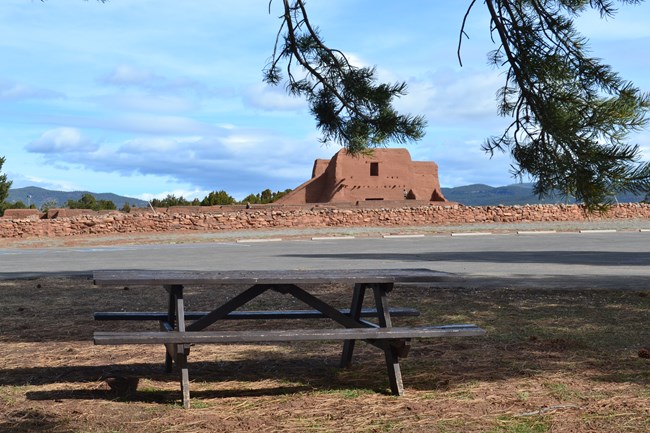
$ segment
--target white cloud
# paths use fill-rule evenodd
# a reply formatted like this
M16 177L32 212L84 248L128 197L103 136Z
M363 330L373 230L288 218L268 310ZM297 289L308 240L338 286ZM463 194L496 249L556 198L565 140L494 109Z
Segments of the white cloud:
M151 193L147 193L141 194L136 197L142 200L150 201L153 199L163 199L169 195L172 195L178 198L182 197L187 200L191 201L196 198L201 199L208 195L211 191L204 190L198 189L186 189L176 188L178 189L168 190L153 194Z
M166 153L174 153L178 152L181 145L183 142L189 145L193 142L187 139L168 137L155 137L151 138L138 138L125 141L123 145L120 146L118 151L123 154L144 154L149 152ZM196 141L200 140L199 137Z
M36 87L26 84L0 80L0 101L14 101L40 99L50 99L65 98L62 93L46 89Z
M284 85L272 86L261 82L249 87L243 98L244 103L246 106L267 111L297 111L306 110L307 104L303 98L289 95L284 89Z
M75 191L83 189L77 183L61 179L45 178L45 177L29 175L26 176L18 173L14 174L10 173L10 177L13 182L12 188L17 188L29 186L35 186L47 189L63 191Z
M650 12L650 5L644 2L637 5L622 5L612 18L601 18L597 11L591 10L575 20L578 30L591 39L598 40L618 40L618 41L650 37L650 28L647 22L648 13Z
M102 119L94 120L91 124L101 127L116 130L127 131L132 133L161 134L179 135L184 134L213 134L218 133L219 128L191 117L176 115L156 115L152 113L146 114L129 113L117 116L111 119Z
M497 118L496 99L495 95L497 90L502 84L502 78L497 71L487 74L483 71L477 71L465 70L455 71L447 69L431 73L425 76L410 79L408 83L407 95L397 100L395 105L401 111L424 115L431 125L437 125L464 124L468 127L476 127L476 121L483 125L494 122Z
M103 78L102 82L109 84L121 86L129 85L142 86L150 86L152 82L158 78L149 70L140 68L130 65L119 65L113 71Z
M97 148L74 147L71 143L80 142L84 139L79 132L71 129L48 131L43 134L42 145L34 146L34 150L44 154L51 166L64 167L77 167L89 172L110 173L121 177L152 176L168 179L176 184L187 184L183 191L208 191L224 189L233 194L238 192L243 195L266 188L283 189L295 187L309 178L314 158L331 156L331 150L321 149L311 140L293 140L278 136L269 130L232 128L215 135L177 135L143 136L114 143L104 142Z
M202 100L217 97L232 97L236 94L229 86L219 87L214 87L189 76L154 73L151 69L125 64L118 66L112 71L96 80L101 84L119 87L121 96L126 88L131 90L130 97L148 98L154 101L158 100L164 103L164 100L182 95L187 98ZM157 110L151 106L142 108Z
M357 68L372 67L372 65L367 62L362 56L354 53L344 53L345 56L350 64L351 65Z
M197 108L197 102L191 98L172 95L146 93L134 91L122 92L116 94L95 98L98 103L102 104L104 108L108 108L118 111L156 113L170 113L189 112Z
M640 150L641 158L646 161L650 161L650 135L646 132L639 132L629 135L629 143L638 145Z
M286 90L286 72L282 70L285 79L280 84L275 86L267 84L261 80L248 87L243 98L245 106L268 111L302 111L306 110L308 105L302 96L291 96ZM359 68L370 66L359 55L351 53L345 53L348 62L355 67ZM297 79L301 79L302 75L298 76L298 72L294 70ZM294 65L295 70L300 68Z
M517 182L511 173L511 160L508 153L496 153L491 157L481 150L481 142L472 140L473 141L455 143L445 146L444 152L439 152L439 156L435 158L439 168L439 177L442 186L451 187L480 183L496 186L511 184Z
M99 145L86 137L85 138L79 129L67 127L61 127L46 131L37 139L26 145L26 149L30 152L47 154L54 153L87 152L92 152L98 149Z

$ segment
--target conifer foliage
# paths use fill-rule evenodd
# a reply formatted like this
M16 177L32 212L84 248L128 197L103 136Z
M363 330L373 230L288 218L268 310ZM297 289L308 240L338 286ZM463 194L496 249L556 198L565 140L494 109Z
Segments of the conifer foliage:
M405 95L406 83L385 84L377 82L374 68L354 67L341 51L327 47L317 28L310 23L304 1L282 0L284 8L281 27L277 37L273 55L264 72L265 81L271 84L279 84L284 76L279 65L284 60L288 91L292 94L305 97L323 135L322 142L333 141L343 143L348 150L354 153L392 141L400 143L417 140L423 137L426 123L422 116L401 115L391 106L394 98Z
M512 122L501 136L487 138L483 147L487 152L508 151L513 158L513 175L533 177L536 192L540 197L559 192L583 202L589 210L605 209L611 197L618 192L644 193L650 189L650 163L640 161L640 147L627 143L628 134L646 127L650 97L620 77L607 65L588 55L587 40L576 31L573 20L586 10L595 9L604 17L612 17L616 11L616 3L635 4L643 0L482 0L469 0L466 18L479 3L485 5L491 18L489 24L496 48L490 55L490 63L505 70L505 82L497 97L498 113L503 116L512 118ZM360 68L352 66L342 51L328 47L315 26L309 21L304 0L281 0L284 10L272 57L264 72L266 81L274 85L286 81L289 93L306 98L325 142L338 142L355 154L391 141L402 143L422 139L426 123L423 117L399 114L392 106L394 99L405 94L406 83L377 83L374 68ZM465 19L460 26L459 61L462 39L465 35Z
M12 184L12 181L8 180L7 175L2 173L2 167L5 162L5 157L0 157L0 216L2 216L7 205L5 201L8 195L10 188Z
M612 16L615 11L612 1L540 0L515 1L505 0L486 0L492 21L491 29L498 48L490 54L490 60L496 67L507 66L506 80L498 95L499 113L514 119L502 136L489 138L483 147L488 151L509 150L516 164L515 175L531 174L536 180L535 192L543 196L555 190L574 197L592 209L607 203L615 192L626 191L637 193L648 190L650 182L650 163L638 164L639 147L626 142L629 132L642 129L647 123L646 112L650 104L649 96L621 78L606 65L587 55L587 41L576 32L572 19L589 8L596 8L602 16ZM621 3L639 3L628 0Z

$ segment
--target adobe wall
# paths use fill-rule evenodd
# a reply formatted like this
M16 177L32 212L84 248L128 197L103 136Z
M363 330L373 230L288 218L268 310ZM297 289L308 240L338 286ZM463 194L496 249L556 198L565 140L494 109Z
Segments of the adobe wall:
M310 206L294 207L262 206L246 209L235 207L189 208L169 209L164 212L145 210L129 213L114 211L48 219L12 218L0 218L0 247L2 238L34 238L52 236L67 236L101 234L201 231L231 231L257 229L340 227L407 227L431 225L450 225L480 223L494 223L497 230L498 223L556 221L574 221L612 219L648 219L650 225L650 204L617 204L605 215L585 215L581 208L575 205L543 205L474 207L459 205L438 206L426 205L407 207L328 207Z
M438 204L447 203L441 191L438 176L438 167L435 162L413 161L407 149L399 148L373 149L372 155L351 155L345 150L341 150L335 154L331 160L316 160L312 172L312 178L281 198L276 203L288 205L323 203L354 203L360 201L385 201L406 200L432 201Z

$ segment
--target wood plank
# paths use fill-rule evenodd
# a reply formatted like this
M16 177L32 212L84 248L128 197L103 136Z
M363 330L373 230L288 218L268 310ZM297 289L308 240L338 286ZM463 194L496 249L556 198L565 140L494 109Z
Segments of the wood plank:
M454 325L419 327L370 328L314 329L272 330L238 331L161 332L94 332L94 344L103 345L140 344L211 344L245 342L266 342L289 341L370 339L397 339L420 338L480 336L485 334L484 330L475 325L469 324Z
M384 344L384 351L385 359L389 380L389 385L394 395L403 395L404 390L401 369L399 363L399 357L394 347L389 344ZM372 287L377 311L379 312L378 322L380 327L388 329L392 328L391 318L389 312L387 298L387 292L391 291L393 286L386 284L377 284Z
M180 291L182 294L183 288L182 284L175 286L165 286L166 290L168 293L168 308L167 319L160 322L161 331L173 331L176 324L176 308L175 291ZM176 349L175 345L166 345L165 366L165 370L168 374L172 371L173 365L176 361Z
M350 311L347 315L356 320L360 319L364 309L362 307L366 289L366 285L357 283L354 287ZM346 368L350 367L354 350L356 344L356 340L345 340L343 346L342 354L340 364L341 368ZM375 314L377 315L380 313L375 309Z
M309 293L300 287L293 285L289 285L287 288L287 293L300 300L307 305L315 309L324 313L328 317L334 321L348 328L360 328L367 327L369 326L361 321L356 320L347 315L341 314L338 310L322 300Z
M199 331L217 321L222 319L248 302L270 289L268 286L260 285L254 285L223 304L217 308L188 326L188 331Z
M322 312L315 310L270 310L268 311L260 310L258 311L235 311L230 313L222 319L227 320L262 320L285 319L298 319L327 318ZM130 321L167 320L168 316L167 312L94 312L94 320L103 321L125 320ZM389 310L392 317L412 317L419 316L419 311L412 308L392 308ZM185 320L197 320L208 314L208 312L196 311L197 312L185 311ZM377 313L376 309L370 308L365 308L360 311L360 317L377 317ZM350 315L350 309L338 309L343 314Z
M340 283L396 283L419 282L435 282L454 281L458 278L453 274L426 269L341 269L323 270L319 269L303 270L252 270L207 271L167 270L98 270L93 273L93 278L96 285L170 285L181 284L186 285L243 284L317 284Z

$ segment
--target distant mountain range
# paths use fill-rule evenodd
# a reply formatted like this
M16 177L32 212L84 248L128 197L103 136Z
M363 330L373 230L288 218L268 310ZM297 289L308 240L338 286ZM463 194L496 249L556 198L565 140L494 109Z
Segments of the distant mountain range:
M509 205L541 204L566 203L564 197L558 195L544 198L540 200L533 192L533 183L521 183L507 186L498 187L494 187L482 184L476 184L451 188L441 188L443 194L447 200L470 206ZM615 197L618 202L623 203L638 202L644 199L645 196L640 196L629 194L621 194ZM569 203L574 203L574 200L569 200Z
M566 201L561 197L550 197L540 200L533 193L533 186L529 183L522 183L507 186L495 187L482 184L477 184L451 188L442 188L442 192L447 200L470 206L539 204L546 203L562 203ZM94 193L86 191L78 191L68 192L49 190L36 187L25 187L21 188L10 189L7 201L12 202L21 201L26 204L35 204L39 209L44 202L55 201L58 206L63 206L69 200L78 200L85 194L90 193L98 200L111 200L119 210L126 203L133 207L147 207L149 202L142 200L109 193ZM628 194L621 194L615 198L622 203L641 201L645 197Z
M56 202L57 206L63 207L68 200L78 200L85 194L91 193L97 200L109 200L113 202L119 210L127 203L133 207L144 207L148 206L148 202L143 200L118 195L111 193L96 193L85 191L73 191L69 192L49 190L37 187L25 187L21 188L10 189L8 195L7 202L12 203L20 201L27 205L33 204L39 209L44 202Z

